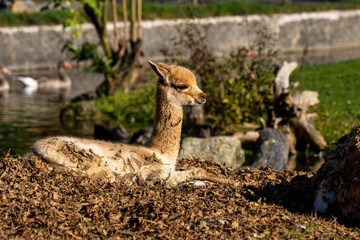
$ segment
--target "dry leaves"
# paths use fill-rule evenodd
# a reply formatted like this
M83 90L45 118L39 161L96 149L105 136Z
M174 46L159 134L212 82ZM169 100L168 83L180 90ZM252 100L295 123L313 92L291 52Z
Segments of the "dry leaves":
M359 229L347 227L341 224L333 217L323 218L315 216L312 212L313 190L311 183L312 174L300 172L275 172L271 168L247 169L236 171L209 161L200 161L184 159L179 162L178 170L192 167L202 167L215 174L242 181L242 186L234 187L228 185L206 183L205 187L197 187L190 184L174 188L170 188L157 184L153 186L129 186L128 182L119 180L111 184L91 183L87 177L68 169L57 167L52 169L42 162L34 159L28 161L20 157L8 156L0 160L0 238L53 239L143 239L147 238L170 239L215 239L274 238L360 238Z

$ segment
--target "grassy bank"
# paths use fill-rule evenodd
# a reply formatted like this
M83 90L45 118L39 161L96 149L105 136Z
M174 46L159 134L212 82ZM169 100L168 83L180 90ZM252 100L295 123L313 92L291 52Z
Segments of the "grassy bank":
M322 11L336 9L340 10L360 8L360 0L354 0L340 3L328 2L301 4L265 4L249 2L229 2L209 4L205 4L196 6L183 4L169 4L151 3L143 2L143 19L161 19L182 18L197 17L222 16L253 14L265 14L270 15L276 13L289 13L311 11ZM0 26L41 25L62 24L69 15L64 11L52 10L34 13L12 13L0 14ZM118 7L118 11L119 17L122 13L122 8Z
M360 122L360 100L359 96L360 82L360 59L350 61L316 65L309 65L305 66L301 69L296 70L291 77L291 81L299 81L301 85L300 89L307 90L313 90L319 92L320 105L313 109L319 116L314 125L319 129L329 143L336 142L338 138L349 132L351 128Z

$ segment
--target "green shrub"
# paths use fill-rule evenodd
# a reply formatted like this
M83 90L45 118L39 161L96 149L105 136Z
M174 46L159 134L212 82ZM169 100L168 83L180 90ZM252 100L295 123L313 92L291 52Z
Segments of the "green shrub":
M105 122L115 122L115 124L135 124L143 126L148 126L152 124L155 116L155 98L156 86L152 84L152 86L135 89L127 93L123 92L117 94L104 97L97 99L96 104L101 110L103 113L103 118Z
M245 122L258 122L260 118L267 119L267 111L272 103L272 99L274 60L276 53L270 50L272 42L264 30L258 33L258 41L253 44L251 48L246 48L234 49L229 56L224 57L221 61L217 61L208 49L204 40L206 37L202 35L195 25L189 25L183 33L179 35L184 36L176 44L178 52L177 56L172 59L180 64L187 66L193 69L197 74L199 78L201 87L208 95L207 102L204 107L205 109L205 121L215 129L217 133L225 134L233 132ZM190 50L190 56L186 57L183 53L186 50Z

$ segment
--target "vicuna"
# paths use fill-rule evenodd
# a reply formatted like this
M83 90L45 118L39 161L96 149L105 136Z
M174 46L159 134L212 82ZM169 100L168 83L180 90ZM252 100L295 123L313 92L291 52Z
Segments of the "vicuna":
M36 142L32 147L27 156L30 157L34 155L39 157L49 163L68 167L77 171L81 171L86 173L91 177L99 179L113 181L117 175L128 177L141 183L156 181L161 181L170 186L175 186L193 179L204 180L215 182L226 183L233 182L230 180L224 179L211 174L200 168L195 168L184 171L175 171L180 144L181 133L183 117L183 106L190 105L204 104L206 101L206 94L197 86L196 78L192 72L183 67L161 63L156 64L149 61L150 66L159 77L157 84L156 101L157 102L154 129L150 140L146 147L129 145L118 143L84 139L62 136L45 138Z

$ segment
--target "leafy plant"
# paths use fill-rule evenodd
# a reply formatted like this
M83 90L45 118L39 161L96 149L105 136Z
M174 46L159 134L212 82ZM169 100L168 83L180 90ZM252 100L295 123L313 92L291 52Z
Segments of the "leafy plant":
M271 50L271 45L270 36L264 31L259 31L257 40L248 48L243 47L238 49L233 49L230 54L219 61L209 51L205 41L206 37L194 24L188 24L181 36L183 36L175 45L177 48L177 56L172 58L182 65L186 65L194 70L197 74L199 78L201 87L209 96L205 105L205 121L218 131L218 133L226 134L235 131L243 122L257 122L260 118L266 118L267 110L270 106L272 102L274 59L276 53ZM184 54L189 51L190 55Z
M152 86L139 88L131 91L127 93L125 92L121 92L117 94L102 97L97 99L96 104L101 110L103 114L104 121L112 122L115 120L116 124L138 124L147 126L152 124L154 119L155 111L155 98L156 86L154 85Z
M116 74L116 70L115 68L111 66L111 59L107 58L107 57L100 53L101 52L100 47L99 45L90 43L91 42L85 41L81 46L75 45L72 41L68 40L67 41L62 50L65 50L73 54L73 59L76 59L78 61L89 60L90 58L92 62L91 66L84 69L90 72L99 72L101 73L105 71L106 72L111 75L115 75Z

